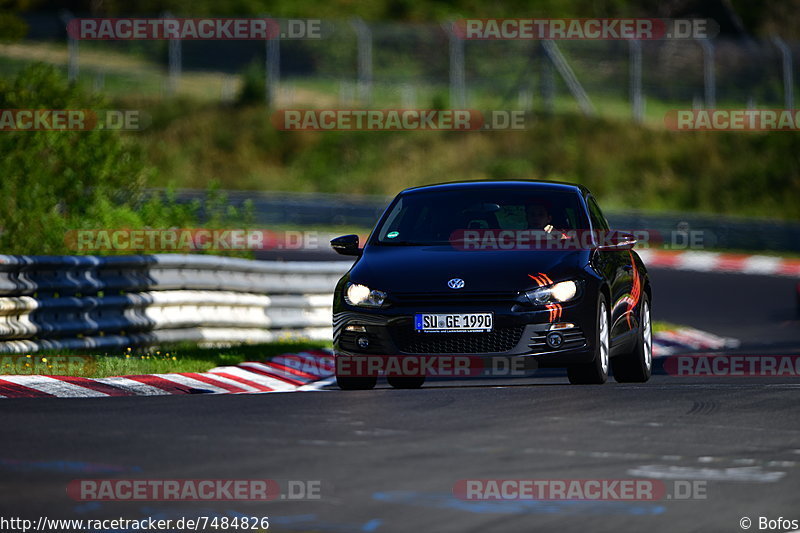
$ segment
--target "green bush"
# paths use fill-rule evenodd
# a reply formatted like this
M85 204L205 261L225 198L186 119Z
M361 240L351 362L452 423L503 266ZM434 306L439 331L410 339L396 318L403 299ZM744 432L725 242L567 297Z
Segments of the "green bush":
M0 254L74 254L67 237L70 230L89 229L197 227L200 216L201 202L179 203L171 192L146 195L144 189L152 169L148 167L134 135L126 137L118 131L94 129L87 131L0 131L0 236ZM112 107L101 98L69 84L58 71L49 66L34 65L23 70L13 79L0 82L0 109L106 109ZM202 210L208 227L247 223L248 218L243 211L229 207L225 196L212 188Z
M263 103L265 101L266 81L265 77L266 75L264 67L261 62L254 61L247 66L242 73L242 85L237 98L237 103L243 105Z

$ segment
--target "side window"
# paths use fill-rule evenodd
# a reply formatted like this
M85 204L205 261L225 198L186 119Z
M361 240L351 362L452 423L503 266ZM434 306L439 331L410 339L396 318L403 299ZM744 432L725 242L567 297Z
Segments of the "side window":
M593 197L589 196L587 199L587 203L589 208L589 212L593 228L596 230L609 230L609 226L602 212Z

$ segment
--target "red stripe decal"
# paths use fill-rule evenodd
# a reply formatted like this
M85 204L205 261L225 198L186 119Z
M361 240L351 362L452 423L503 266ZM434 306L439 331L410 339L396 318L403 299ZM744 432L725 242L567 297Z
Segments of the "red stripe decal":
M4 380L0 379L0 395L10 398L46 397L55 397L55 395Z
M259 368L252 367L248 366L243 368L250 372L251 372L267 376L284 382L293 385L304 385L305 382L279 375L275 373Z
M240 377L232 374L224 373L220 372L216 373L216 371L214 374L236 381L254 388L261 391L272 391L273 389L267 386Z
M188 377L226 390L232 393L248 392L247 390L235 385L220 381L199 373L181 373L180 375Z
M541 287L543 284L542 280L541 280L536 276L529 274L528 276L532 279L537 283L537 285Z
M160 377L152 375L136 375L134 376L123 376L126 378L163 390L172 394L187 394L191 393L190 387L176 383Z
M292 361L296 361L304 370L299 369L287 364L271 361L267 363L263 363L293 374L297 376L313 380L328 376L334 373L336 367L332 364L328 365L319 360L315 363L311 363L296 359L289 359Z
M639 272L633 256L632 251L629 251L631 261L633 281L631 293L631 301L628 306L627 315L627 322L630 329L632 326L631 321L634 309L638 304L641 294L642 287Z

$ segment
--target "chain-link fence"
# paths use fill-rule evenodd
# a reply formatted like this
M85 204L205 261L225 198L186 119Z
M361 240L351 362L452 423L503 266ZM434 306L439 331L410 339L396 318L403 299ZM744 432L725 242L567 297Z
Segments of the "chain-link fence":
M666 110L674 108L794 108L794 68L800 53L800 43L787 43L776 37L766 40L697 39L642 41L611 40L563 41L515 40L502 41L464 40L446 24L367 23L360 20L325 21L329 29L321 39L248 41L188 41L170 40L78 41L67 37L66 23L75 13L28 16L30 31L25 41L0 45L0 72L6 76L35 59L61 65L72 79L116 96L163 98L177 95L232 102L247 89L278 106L405 108L471 108L480 109L571 110L662 121Z

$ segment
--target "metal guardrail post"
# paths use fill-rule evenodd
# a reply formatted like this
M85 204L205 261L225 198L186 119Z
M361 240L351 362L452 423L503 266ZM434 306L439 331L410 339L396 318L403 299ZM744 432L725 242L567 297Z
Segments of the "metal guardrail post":
M715 66L715 53L714 45L707 39L698 39L703 52L704 86L704 101L706 109L714 109L716 106L716 89Z
M543 45L539 44L538 49L539 53L540 75L540 85L543 111L550 114L554 112L555 84L553 69L552 65L545 54Z
M629 90L631 102L632 115L635 122L640 123L643 121L642 77L642 46L640 41L636 40L629 40L630 58L630 77Z
M464 61L465 63L464 41L455 30L455 23L451 22L447 22L443 26L449 37L449 68L450 90L450 107L456 109L465 109L467 106L466 100L465 73Z
M372 33L370 28L364 21L359 18L351 19L351 25L356 33L358 50L358 98L361 103L369 105L372 99L373 67L372 51L373 49Z
M79 44L78 40L67 32L68 37L68 81L71 83L76 83L79 75ZM66 10L62 10L59 15L66 28L74 16L70 11Z
M172 96L176 94L179 87L182 70L182 53L181 40L178 38L169 39L168 48L168 94ZM163 14L163 18L168 19L172 18L171 13L167 12Z
M280 31L277 34L267 39L265 44L266 48L265 73L266 73L265 88L265 98L268 106L273 106L276 104L280 83ZM274 20L277 24L277 19Z
M782 68L784 92L784 103L785 109L794 109L794 88L792 54L791 50L787 44L778 36L773 36L772 41L780 51L782 56Z
M595 114L595 109L591 101L575 75L569 64L553 40L543 40L542 45L546 56L562 77L566 83L570 91L577 101L580 108L584 115L591 116Z

